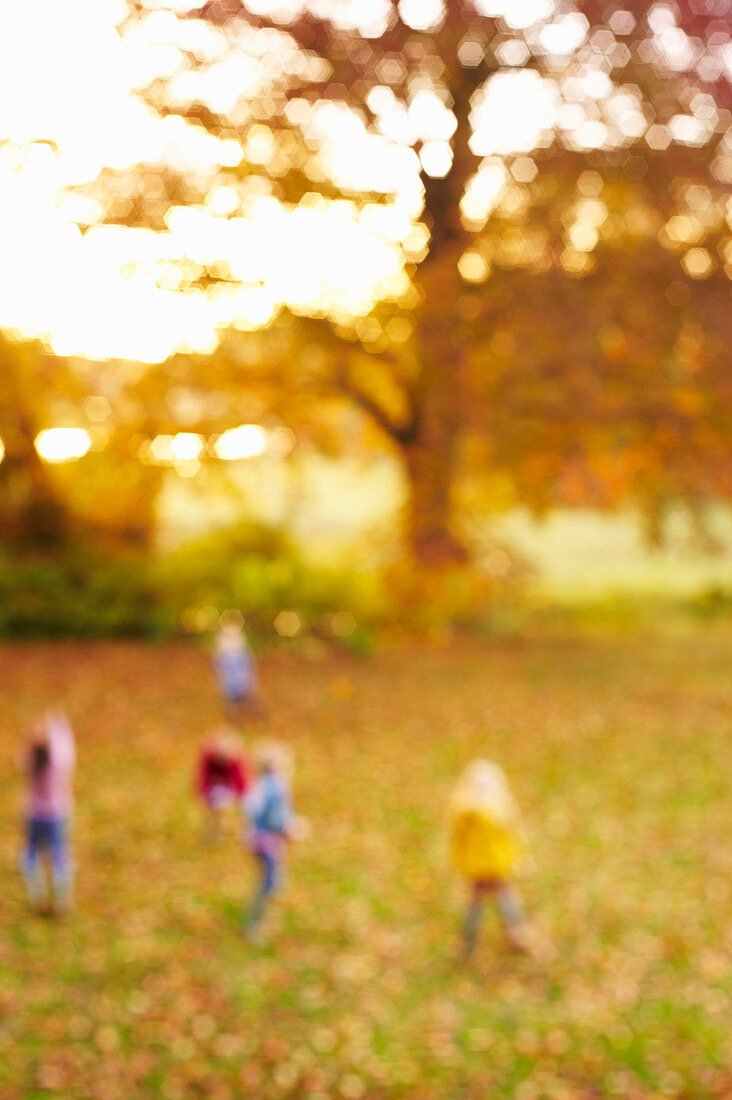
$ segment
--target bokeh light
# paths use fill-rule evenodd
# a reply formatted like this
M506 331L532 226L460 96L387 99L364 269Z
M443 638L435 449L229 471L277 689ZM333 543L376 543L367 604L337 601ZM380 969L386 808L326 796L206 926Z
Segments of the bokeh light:
M272 13L279 29L230 28L187 16L193 5L157 1L144 5L138 19L122 23L128 7L120 0L80 0L69 9L45 0L32 11L15 6L0 15L1 38L12 43L0 79L6 111L0 156L0 226L5 244L0 274L0 323L27 336L40 337L58 354L159 362L176 350L211 352L229 325L245 331L272 324L283 307L351 324L381 301L405 302L410 291L404 265L422 258L411 244L423 201L420 174L439 181L450 174L457 120L446 84L430 61L411 61L420 77L405 84L405 62L393 51L354 98L362 94L373 123L328 86L327 66L313 49L303 54L292 35L301 5L248 5L265 22ZM501 68L472 95L472 150L487 163L478 167L463 198L463 212L472 231L491 216L507 158L517 184L540 183L541 170L534 154L555 142L581 154L622 150L642 140L647 151L704 148L723 133L726 116L704 84L731 72L729 37L721 23L706 45L683 29L673 6L654 5L647 23L632 11L610 8L604 26L591 26L587 15L550 0L480 0L476 12L499 21L495 41L476 26L456 47L460 64L470 70L494 53ZM673 109L657 111L645 102L631 67L630 35L636 36L637 63L689 78L689 95ZM333 24L378 44L389 23L390 5L366 0L333 8ZM403 0L398 9L406 27L427 35L440 32L446 10L441 0L417 5ZM712 170L721 184L732 178L728 145L720 139ZM299 159L314 188L292 199L288 182ZM160 115L139 94L154 85L169 97ZM589 228L568 230L574 252L591 252ZM326 176L344 193L337 200L318 193ZM40 67L58 94L48 98L34 77ZM36 27L43 20L49 45L39 60ZM350 199L361 190L383 196L377 204ZM221 114L221 126L205 122L205 112ZM528 248L526 266L535 264L536 248Z
M50 463L60 463L78 460L89 452L92 442L89 432L81 428L52 428L41 431L35 441L36 450L43 460Z
M268 439L266 431L257 424L244 424L234 428L230 429L223 433L216 441L214 445L214 450L218 458L227 461L233 461L257 457L263 454L267 448Z
M174 460L179 462L192 461L198 458L204 449L205 445L204 441L201 436L195 433L186 432L182 432L175 435L171 442L171 450Z

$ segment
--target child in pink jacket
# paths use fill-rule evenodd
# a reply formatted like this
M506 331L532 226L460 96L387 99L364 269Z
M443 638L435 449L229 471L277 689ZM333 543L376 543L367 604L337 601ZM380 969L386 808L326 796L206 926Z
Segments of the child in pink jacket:
M69 909L71 902L72 872L68 836L68 825L72 807L72 776L75 759L74 737L68 720L61 711L48 711L42 720L35 724L23 763L27 782L26 823L27 829L23 868L31 904L35 909L62 912ZM44 860L50 865L51 897L43 870Z

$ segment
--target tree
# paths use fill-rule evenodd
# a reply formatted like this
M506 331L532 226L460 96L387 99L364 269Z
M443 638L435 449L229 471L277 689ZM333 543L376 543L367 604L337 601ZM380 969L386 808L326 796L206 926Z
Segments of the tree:
M5 544L23 548L43 546L54 547L62 543L67 536L68 516L47 468L43 464L35 449L35 439L42 424L43 410L40 402L47 391L49 381L53 374L66 373L62 365L43 353L42 349L30 342L23 345L13 344L0 333L0 368L4 382L0 394L0 437L3 442L4 453L0 462L0 526Z
M725 409L729 396L729 311L723 309L731 266L727 186L732 177L728 69L730 30L724 0L635 4L632 12L610 2L501 4L492 0L384 0L380 3L212 0L165 25L179 42L187 80L178 72L149 89L150 101L242 146L245 158L216 179L237 196L234 214L246 213L253 194L267 193L289 206L348 200L354 209L407 214L410 223L401 240L401 261L409 283L365 317L341 317L321 305L299 307L292 339L319 349L307 368L299 356L276 368L288 394L337 395L360 408L400 455L410 488L409 535L416 558L431 565L464 560L467 552L456 522L456 500L467 475L506 473L513 495L541 509L561 499L613 503L630 496L655 510L669 494L730 493ZM509 88L540 91L553 110L524 149L485 134ZM374 158L397 151L405 171L391 183L345 171L337 158L337 126L370 141ZM193 201L190 183L159 171L154 203L139 197L111 220L161 225L169 206ZM239 93L212 95L207 73L245 73ZM200 273L201 285L236 280L219 265ZM201 34L179 34L186 19L190 28L215 27L215 46ZM147 4L137 4L136 18L148 19Z
M65 359L52 354L38 342L14 340L0 332L0 369L4 383L0 392L0 437L4 448L0 463L0 526L3 546L19 553L55 553L73 543L101 544L111 548L147 546L154 532L154 510L162 470L139 461L138 452L145 429L154 431L161 413L153 407L146 413L150 385L155 385L155 376L146 374L125 385L124 364L97 364ZM36 448L37 437L45 428L70 426L88 428L96 445L80 467L75 463L55 465L42 461ZM99 393L108 388L112 402Z

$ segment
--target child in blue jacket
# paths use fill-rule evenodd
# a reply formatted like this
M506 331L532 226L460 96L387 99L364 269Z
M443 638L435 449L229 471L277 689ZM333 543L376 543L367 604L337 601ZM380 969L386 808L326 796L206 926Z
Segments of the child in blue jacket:
M243 931L249 940L255 940L266 908L280 883L287 842L303 835L306 829L305 822L295 814L292 808L290 782L293 766L291 754L286 747L275 742L267 742L261 746L255 755L259 773L241 805L249 822L247 844L257 863L259 875L255 894L243 917Z

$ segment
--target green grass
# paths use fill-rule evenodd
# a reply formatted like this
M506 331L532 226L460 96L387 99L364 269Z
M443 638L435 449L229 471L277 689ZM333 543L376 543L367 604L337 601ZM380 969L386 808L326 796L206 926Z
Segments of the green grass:
M291 851L287 882L271 920L269 945L253 949L236 934L240 908L252 885L252 870L233 828L218 848L204 848L191 785L198 742L220 716L207 658L194 648L117 643L3 646L0 650L0 680L6 688L0 721L3 900L0 912L0 1097L136 1098L141 1097L364 1098L568 1100L579 1098L732 1096L730 878L732 870L732 760L729 627L664 636L562 636L434 648L390 647L368 661L327 654L313 660L277 652L263 659L262 676L271 714L268 731L291 742L297 754L297 808L312 820L313 836ZM487 917L476 961L468 968L454 962L463 888L445 858L445 808L454 778L467 761L480 753L503 762L524 812L533 858L521 886L532 920L550 948L538 960L508 955L495 917ZM17 868L21 792L13 761L27 722L44 704L66 700L79 740L75 848L78 867L77 913L64 924L29 916Z

